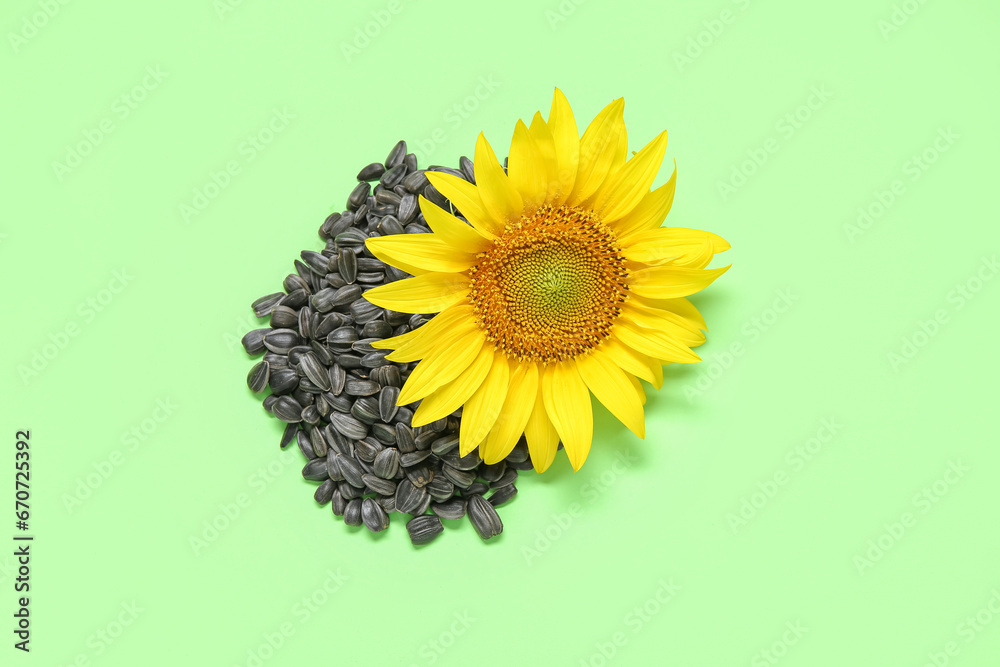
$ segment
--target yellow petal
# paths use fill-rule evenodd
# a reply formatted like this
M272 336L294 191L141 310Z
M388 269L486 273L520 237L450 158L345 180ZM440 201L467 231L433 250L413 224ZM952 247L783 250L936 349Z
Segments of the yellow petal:
M650 229L658 228L662 223L671 209L675 191L676 181L676 160L675 169L667 183L652 191L645 194L636 207L626 215L610 224L622 244L627 244L632 234Z
M593 422L590 394L574 362L556 362L544 368L542 374L542 394L546 412L560 438L572 466L577 472L585 461L589 453L592 440Z
M469 367L463 371L455 379L439 388L421 401L414 413L410 424L415 427L427 424L449 415L463 405L469 398L482 384L492 366L495 353L492 346L484 345Z
M480 455L487 464L497 463L510 453L524 431L535 404L538 388L538 369L534 363L514 363L507 394L497 420L487 438L485 445L481 448Z
M559 181L556 157L556 148L552 138L552 133L542 118L542 114L536 111L528 128L528 132L534 142L540 164L545 174L546 189L545 202L557 205L559 194Z
M517 220L523 211L523 202L521 196L510 181L488 142L482 133L478 137L475 153L474 168L477 188L485 211L495 222L501 231L508 221Z
M629 290L640 296L661 299L669 299L687 296L703 289L728 270L729 266L717 269L690 269L668 265L656 266L632 272L629 278Z
M654 377L652 384L653 387L658 390L663 386L663 374L662 365L658 360L651 357L647 357L649 360L649 367Z
M663 333L644 328L624 317L620 317L615 323L614 332L617 338L626 345L641 353L656 359L680 363L694 363L700 361L699 357L690 350L687 346L668 335Z
M485 379L464 405L460 429L460 452L463 457L483 442L495 424L505 400L509 384L509 365L506 357L495 353L491 367Z
M455 273L465 271L475 264L477 259L475 254L461 251L435 235L428 233L394 234L389 236L368 238L365 245L378 259L404 270L403 266L413 266L428 272L448 272Z
M522 121L518 120L514 131L509 154L507 171L510 182L522 197L525 215L529 215L545 202L548 185L545 167L538 154L538 150L526 126Z
M668 299L652 299L632 294L630 299L645 307L667 310L683 318L698 329L706 331L708 330L706 323L698 310L689 300L684 298Z
M550 188L548 201L557 206L565 202L572 191L577 177L579 165L580 137L572 110L566 98L560 89L556 88L554 94L547 125L552 137L555 152L556 166L554 177L554 191Z
M603 342L597 351L607 355L622 369L651 383L654 383L654 374L650 368L650 358L619 341L616 336L612 335Z
M452 381L463 371L469 367L485 344L485 335L477 327L475 331L468 333L419 362L411 373L400 393L397 403L402 406L424 398L445 384Z
M598 191L594 204L595 210L599 211L602 218L607 224L617 220L635 209L647 193L661 165L667 142L667 132L664 131L628 161L620 171L612 175L608 182Z
M690 347L700 345L705 342L705 338L701 331L684 318L676 314L666 310L644 307L635 300L630 300L622 307L622 315L643 327L666 334Z
M646 396L644 391L639 381L634 375L626 373L626 375L633 386L640 401L640 404L644 406L646 403Z
M566 203L571 206L575 205L591 196L605 181L618 153L618 146L624 122L622 117L624 106L624 98L619 98L605 107L589 125L580 141L579 166L574 187Z
M541 377L545 370L539 368L538 372L537 391L534 401L534 405L524 430L525 437L529 452L535 471L539 473L545 472L553 461L558 448L559 438L555 429L548 417L544 405Z
M365 298L377 306L387 309L409 313L430 313L439 312L464 301L469 293L469 277L463 274L449 273L429 273L422 275L397 281L376 287L364 293Z
M479 233L490 239L503 229L485 210L476 185L452 174L434 171L425 172L429 181L444 197L448 199Z
M731 247L721 236L705 231L674 227L660 227L634 233L620 242L628 260L650 264L659 264L675 258L690 258L704 252L704 247L707 242L711 254L723 252Z
M632 432L640 438L645 438L644 415L640 399L627 375L607 357L596 352L575 358L577 369L585 384L599 401Z
M448 245L464 253L475 254L485 251L492 243L473 227L428 200L420 195L419 200L420 208L432 232Z
M461 304L446 309L415 330L394 338L372 343L372 347L383 348L388 346L396 348L387 357L391 362L405 363L418 360L431 355L435 349L444 347L448 341L468 333L478 327L471 305Z

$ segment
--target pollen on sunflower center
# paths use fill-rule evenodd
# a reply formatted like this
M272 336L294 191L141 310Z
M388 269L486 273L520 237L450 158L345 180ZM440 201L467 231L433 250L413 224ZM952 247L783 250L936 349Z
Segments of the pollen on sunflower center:
M626 298L628 273L623 255L614 233L589 211L562 206L557 208L546 205L506 229L471 271L471 301L477 313L478 322L491 342L507 356L523 361L551 362L575 357L593 348L608 336Z

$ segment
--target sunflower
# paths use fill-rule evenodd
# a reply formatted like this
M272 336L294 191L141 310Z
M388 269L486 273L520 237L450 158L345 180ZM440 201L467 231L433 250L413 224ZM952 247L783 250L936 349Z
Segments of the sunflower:
M366 246L375 257L415 276L371 289L364 294L376 306L408 313L439 313L416 330L372 345L394 350L387 358L402 363L419 360L398 396L400 406L420 400L411 420L414 426L426 425L463 407L459 449L463 456L478 448L486 463L502 461L524 434L535 469L542 473L552 464L560 440L575 471L583 465L591 447L593 424L591 393L632 432L644 439L644 393L639 378L661 388L663 364L699 362L691 348L704 342L705 321L685 297L706 287L729 268L705 269L715 254L731 247L723 238L709 232L660 226L672 206L677 168L666 184L650 191L666 150L667 132L663 132L628 160L623 98L613 101L598 114L580 138L570 104L557 88L547 122L536 112L530 123L516 122L506 171L481 133L474 153L474 184L448 173L427 171L429 182L451 202L462 218L421 197L418 205L432 233L402 234L367 239Z

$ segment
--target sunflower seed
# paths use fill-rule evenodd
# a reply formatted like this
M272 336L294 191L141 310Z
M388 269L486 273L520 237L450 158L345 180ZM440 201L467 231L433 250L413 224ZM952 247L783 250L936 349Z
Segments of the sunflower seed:
M373 473L384 479L393 479L399 470L400 458L398 450L391 448L385 448L376 456L373 462Z
M286 425L280 441L280 448L284 449L286 447L295 439L299 424L291 423Z
M386 358L391 352L391 350L380 350L364 355L360 360L360 364L362 367L372 369L386 366L393 363Z
M272 413L281 420L289 423L293 423L301 421L302 406L293 398L289 396L281 396L275 402L272 408Z
M378 494L375 499L383 508L388 513L396 512L395 495L384 496L380 494Z
M320 362L317 358L314 352L310 351L301 356L299 364L299 368L311 382L323 391L327 391L331 390L331 379L328 371Z
M459 443L459 438L458 433L435 438L431 444L431 451L439 457L444 455L456 448Z
M397 486L395 482L387 480L373 474L365 473L362 477L366 486L376 493L380 493L384 495L390 495L394 494Z
M353 416L361 422L368 425L373 425L378 418L378 411L377 403L371 397L363 397L356 400L350 411Z
M502 505L512 499L518 492L516 487L512 485L508 485L495 490L487 500L491 504L495 507Z
M356 329L351 326L343 326L331 332L328 337L327 341L330 346L337 350L345 350L350 349L352 344L359 338Z
M310 342L310 346L318 361L325 367L330 367L335 363L335 359L332 353L328 347L314 340ZM328 375L328 368L323 368L323 372Z
M359 440L363 438L368 434L368 430L366 426L351 415L339 413L332 413L330 419L331 425L339 432L348 439Z
M475 184L476 183L474 171L474 164L472 160L465 156L461 156L459 161L460 163L460 169L465 179L471 183Z
M354 458L339 454L335 457L341 473L349 484L358 488L363 488L365 485L362 478L363 472L362 468Z
M308 283L300 276L296 274L290 274L283 280L283 287L288 294L289 295L298 290L302 290L309 293L311 289ZM283 303L287 300L287 296L283 301Z
M333 494L336 489L336 485L331 479L327 478L316 490L314 494L314 498L321 506L330 502L332 498Z
M427 515L415 517L406 523L406 527L412 543L415 545L427 544L443 532L443 526L440 519L437 516Z
M280 303L285 296L284 293L278 292L256 299L252 304L252 308L256 316L261 318L267 316L272 310L276 306Z
M270 374L270 368L268 362L262 360L252 368L247 378L247 384L251 391L255 393L259 393L264 390L268 383Z
M354 283L357 277L358 271L357 260L357 256L351 249L345 248L340 250L337 259L337 265L339 274L346 283Z
M358 526L362 525L362 500L359 498L352 498L347 504L344 514L344 520L345 524L353 526Z
M443 475L436 475L425 487L430 495L436 500L441 501L447 500L453 496L455 492L455 485L450 481Z
M337 363L347 370L357 369L361 368L361 357L355 354L345 354L337 355L336 359Z
M361 498L364 496L365 492L363 488L356 487L352 485L345 480L338 483L338 489L343 497L349 500L357 498Z
M326 400L330 403L332 408L337 411L346 414L350 412L353 404L351 397L344 395L338 395L336 396L325 396Z
M364 525L372 532L380 532L386 529L389 524L389 518L386 512L381 505L371 498L365 498L362 502L362 507L361 512Z
M378 383L370 380L355 379L349 377L346 381L344 390L348 395L355 396L367 396L375 394L379 392L379 388Z
M282 395L291 393L298 387L299 381L297 373L293 370L287 368L283 369L276 369L269 374L269 384L273 395Z
M476 469L482 461L476 450L463 457L459 456L458 452L453 450L441 458L445 463L458 470L468 471Z
M405 475L414 486L422 488L433 479L433 473L428 466L420 464L420 465L405 469Z
M264 354L262 361L267 361L270 367L272 373L278 369L288 369L288 360L286 355L280 355L269 351Z
M401 453L411 452L416 450L412 429L407 425L398 421L395 426L396 436L396 446Z
M321 418L315 405L309 405L302 409L301 417L302 421L312 425L317 424Z
M417 169L417 156L413 153L407 153L404 158L403 162L407 167L411 171Z
M476 473L471 471L459 470L449 465L445 464L442 468L443 475L455 484L456 487L467 488L476 481Z
M389 365L373 369L369 377L385 387L392 387L397 389L401 388L402 383L399 368L394 365ZM408 419L401 419L398 421L408 422Z
M397 142L389 153L385 161L385 165L388 170L398 165L402 164L407 153L407 145L405 140L401 140Z
M367 199L371 190L371 186L366 182L362 181L357 184L350 194L347 200L347 206L349 210L357 210Z
M404 467L409 467L417 465L427 459L427 458L433 454L428 450L417 451L407 453L400 455L400 464Z
M379 393L378 406L379 404L379 414L383 422L391 422L397 411L398 407L396 402L400 391L398 387L390 386L384 386ZM395 440L395 434L393 434L393 443Z
M423 170L417 170L405 177L402 183L405 188L408 192L416 194L422 192L429 184L426 174Z
M347 502L339 492L336 490L332 492L331 505L332 511L335 516L343 516L345 513Z
M470 521L482 539L487 540L499 535L503 529L502 523L494 507L480 495L474 495L468 499L468 506L467 510Z
M483 495L489 490L489 486L487 484L480 482L475 482L467 488L462 490L460 494L464 497L470 497L473 495Z
M383 164L375 162L370 164L365 167L358 173L357 178L358 181L376 181L385 171Z
M273 352L280 354L287 354L289 350L303 343L302 339L298 335L294 330L284 328L272 330L264 336L264 345Z
M527 461L529 455L526 443L523 438L515 445L515 446L505 459L508 463L518 463Z
M263 352L267 349L264 342L264 336L272 330L267 328L253 330L244 335L241 342L247 353L251 355L256 355Z
M333 300L333 304L336 306L342 306L356 302L362 293L362 288L357 285L346 285L336 290Z
M299 311L296 318L297 322L296 323L300 336L306 339L310 339L312 336L312 317L314 313L307 307Z
M404 229L395 216L385 216L377 226L377 231L386 236L404 233Z
M296 437L297 444L300 450L307 459L313 459L317 458L310 441L307 437L300 437ZM298 427L298 424L289 424L292 426ZM299 431L298 433L303 433L305 432Z
M517 470L512 468L508 468L501 477L489 484L489 488L496 489L513 484L517 477Z
M306 479L314 481L320 481L328 479L328 473L326 461L320 458L315 458L308 462L302 471L302 476Z
M432 503L430 509L438 516L444 519L460 519L465 516L466 512L467 504L465 500L458 498L454 498L444 502Z
M376 442L372 442L367 438L358 441L355 446L355 451L357 458L363 461L371 462L375 460L378 455L382 452L384 448Z
M312 290L298 289L290 293L281 304L294 310L300 308L308 302Z
M318 252L312 251L304 250L299 254L307 267L320 276L324 276L329 271L329 263L328 258Z
M331 447L328 451L325 459L330 479L337 482L345 481L345 478L341 470L338 457L342 455L335 451Z
M416 218L419 210L417 197L412 194L408 194L403 197L399 203L398 212L399 221L404 225L408 224Z
M371 430L373 436L381 443L388 446L391 446L395 444L395 432L394 427L381 423L373 423Z
M338 248L346 248L363 247L367 236L359 230L353 228L345 231L335 237L335 242Z
M310 429L308 436L314 451L317 457L325 457L328 452L328 445L321 429L314 427Z
M424 489L415 487L409 480L402 480L397 486L395 495L396 501L396 507L398 511L408 513L415 513L418 508L423 504L425 499L428 495Z

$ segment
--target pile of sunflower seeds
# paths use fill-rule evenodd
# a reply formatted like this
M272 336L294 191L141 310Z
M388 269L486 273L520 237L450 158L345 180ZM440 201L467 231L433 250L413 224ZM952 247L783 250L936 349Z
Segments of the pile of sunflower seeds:
M270 317L270 327L249 331L241 341L249 355L264 355L246 377L252 392L271 391L262 404L269 413L287 423L279 445L284 448L294 440L308 461L302 471L303 478L319 483L313 498L352 526L364 525L374 533L387 529L392 511L413 515L406 525L412 543L426 544L443 531L442 519L468 518L484 541L501 533L503 526L495 508L515 497L517 471L532 468L523 438L504 461L487 466L475 452L460 458L458 448L461 410L425 426L410 427L415 406L397 407L398 394L416 363L399 364L385 359L390 350L376 350L371 343L416 329L431 317L384 310L362 298L366 290L410 275L377 259L364 246L366 238L393 234L430 232L418 205L418 194L452 212L452 205L431 184L402 140L395 145L384 162L364 166L347 201L347 210L327 216L318 233L327 242L323 251L304 250L283 283L284 291L262 297L251 304L257 317ZM428 169L450 173L474 183L473 163L462 156L459 170L434 165Z

